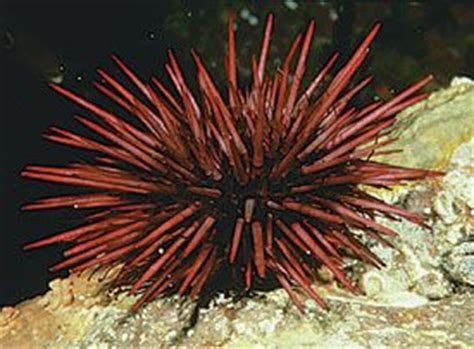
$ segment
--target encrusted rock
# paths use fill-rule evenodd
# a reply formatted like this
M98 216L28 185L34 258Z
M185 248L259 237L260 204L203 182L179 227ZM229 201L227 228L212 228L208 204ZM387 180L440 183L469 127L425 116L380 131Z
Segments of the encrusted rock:
M427 273L418 279L414 288L414 291L432 300L437 300L447 296L452 293L452 286L443 273L437 270L432 270Z
M460 283L469 285L474 286L474 241L467 241L461 243L453 248L452 250L447 253L444 259L444 268L453 280Z

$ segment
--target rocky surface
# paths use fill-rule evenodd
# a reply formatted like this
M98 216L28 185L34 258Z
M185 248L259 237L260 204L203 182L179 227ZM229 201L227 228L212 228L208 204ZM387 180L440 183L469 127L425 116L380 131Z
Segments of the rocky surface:
M399 115L400 122L395 126L399 129L396 135L400 137L396 144L397 148L403 149L403 153L392 154L386 158L387 162L410 167L444 168L448 163L454 151L461 143L467 142L474 136L474 80L462 77L452 79L450 87L433 93L429 98L403 111ZM470 161L468 156L464 161Z
M429 99L401 113L400 140L399 146L404 148L403 154L386 160L408 166L445 169L446 175L442 178L376 193L385 199L426 215L431 231L407 222L383 222L401 233L393 241L397 249L388 249L368 240L371 247L388 266L380 271L348 260L347 268L365 294L354 297L331 283L318 287L318 291L330 302L331 310L325 313L311 300L306 300L306 313L301 315L281 289L237 299L218 296L205 308L200 308L193 302L176 298L158 299L135 314L127 311L135 299L126 295L126 291L103 292L104 279L109 279L115 271L88 272L51 282L50 292L12 307L4 307L0 313L0 348L131 347L255 347L309 347L334 348L393 347L466 348L474 346L474 129L474 83L467 79L454 79L451 87L433 94Z

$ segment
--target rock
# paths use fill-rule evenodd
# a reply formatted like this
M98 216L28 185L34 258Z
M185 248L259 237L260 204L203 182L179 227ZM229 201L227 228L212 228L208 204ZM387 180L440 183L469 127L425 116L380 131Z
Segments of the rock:
M451 250L446 254L443 267L452 279L459 283L466 284L474 286L474 241L467 241L461 243L457 245Z
M447 280L443 273L437 270L432 270L424 275L416 281L416 284L414 288L415 292L426 297L431 300L437 300L446 297L452 293L452 287L451 283Z
M399 114L397 126L398 131L396 135L400 137L396 144L403 152L382 158L385 161L407 167L440 168L445 167L449 161L454 151L459 145L468 141L474 136L474 83L470 78L461 77L452 79L450 87L438 91L430 95L428 99L406 109Z
M88 272L72 275L65 279L56 279L49 284L51 290L44 295L22 303L15 308L5 307L0 314L0 348L34 348L47 346L60 347L83 346L81 347L136 346L153 347L172 344L185 334L184 329L189 325L194 306L193 302L180 300L175 297L158 300L146 306L138 314L133 314L129 310L135 299L122 291L114 295L103 291L105 270L94 274Z

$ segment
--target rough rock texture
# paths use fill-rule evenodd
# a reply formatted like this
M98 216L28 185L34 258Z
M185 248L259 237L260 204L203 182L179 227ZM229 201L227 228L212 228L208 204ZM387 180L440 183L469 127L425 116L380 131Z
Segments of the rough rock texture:
M317 288L330 303L332 311L324 312L311 300L306 301L306 314L300 314L282 289L252 295L242 299L216 297L207 308L199 308L194 302L174 297L156 300L134 315L127 311L135 299L127 296L125 291L103 292L103 286L116 270L84 273L53 281L47 294L24 302L15 307L4 307L0 313L0 348L128 347L195 347L212 346L235 347L320 347L325 348L402 347L457 348L474 346L474 119L474 83L467 79L454 79L451 87L434 94L427 100L401 113L403 133L399 145L406 150L399 157L386 159L403 165L446 169L447 175L442 178L390 191L379 191L375 193L385 199L426 215L431 231L405 221L384 223L401 233L393 241L397 249L389 249L368 240L371 247L388 265L380 271L349 260L346 267L364 292L363 296L352 296L332 282L328 272L328 284Z
M410 167L442 168L447 165L452 154L459 144L469 141L474 135L474 81L463 77L453 79L449 88L443 89L433 94L427 99L413 106L406 109L399 114L398 133L400 138L397 144L404 152L397 154L392 154L386 158L388 162Z

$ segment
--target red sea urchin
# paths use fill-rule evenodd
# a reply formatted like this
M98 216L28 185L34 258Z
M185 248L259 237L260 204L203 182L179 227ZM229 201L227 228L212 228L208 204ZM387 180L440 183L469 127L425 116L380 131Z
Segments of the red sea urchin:
M63 253L66 259L51 268L55 270L67 268L74 272L123 262L118 281L131 287L131 293L144 290L134 309L164 293L198 296L213 277L232 289L250 289L267 281L282 285L299 309L303 308L293 287L297 287L323 307L328 306L311 286L317 267L324 265L331 270L337 280L352 292L357 289L342 269L343 257L350 256L379 267L382 262L351 232L350 227L362 229L370 237L390 246L384 236L396 235L393 230L376 222L375 215L381 215L393 219L398 216L422 225L422 217L382 201L359 189L360 184L376 187L387 187L404 181L439 175L439 172L393 166L371 160L375 155L390 152L379 150L395 140L389 135L397 112L427 97L426 93L415 94L431 80L430 76L405 89L389 101L375 101L359 109L350 105L350 100L372 80L371 76L349 87L352 78L367 56L370 45L380 28L380 23L374 26L347 62L326 85L323 81L339 56L334 55L305 89L301 86L314 30L314 21L310 23L305 33L296 37L281 67L273 77L264 73L274 18L268 15L259 58L252 57L252 82L247 90L238 87L233 18L229 20L228 52L225 61L228 82L227 97L222 96L198 55L192 52L196 65L200 99L191 91L173 54L169 52L169 61L165 67L178 96L173 95L156 77L146 84L118 57L111 57L142 95L136 96L104 70L97 70L103 83L93 83L96 88L139 121L139 126L57 85L52 85L53 89L95 115L97 121L77 115L78 121L100 136L102 140L96 140L56 127L51 128L46 138L55 142L99 153L94 162L72 164L66 167L28 166L22 174L28 178L98 189L99 192L42 199L25 207L30 210L69 207L100 210L88 216L84 225L27 245L27 250L63 241L74 244Z

